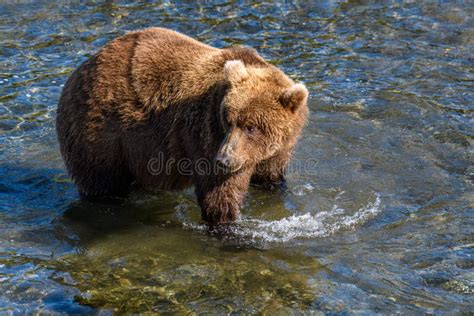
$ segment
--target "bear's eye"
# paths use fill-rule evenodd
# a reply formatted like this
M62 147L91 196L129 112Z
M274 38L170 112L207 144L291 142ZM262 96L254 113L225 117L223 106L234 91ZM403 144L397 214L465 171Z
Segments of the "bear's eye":
M245 128L245 131L249 134L254 134L256 132L257 128L255 126L251 125L247 125Z

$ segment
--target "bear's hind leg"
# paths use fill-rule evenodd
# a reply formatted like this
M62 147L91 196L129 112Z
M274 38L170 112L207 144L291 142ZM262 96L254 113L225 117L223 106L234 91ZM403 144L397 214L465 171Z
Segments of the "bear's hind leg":
M125 168L105 168L89 167L86 175L79 177L73 177L74 181L78 187L81 198L92 199L103 197L123 196L129 193L131 184L133 180L133 178L129 171Z

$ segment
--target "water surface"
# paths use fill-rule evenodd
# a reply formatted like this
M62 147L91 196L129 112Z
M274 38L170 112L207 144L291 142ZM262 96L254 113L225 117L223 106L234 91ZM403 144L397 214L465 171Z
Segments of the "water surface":
M162 311L230 313L318 312L329 313L364 312L383 313L474 313L474 193L473 189L474 83L474 6L467 1L377 4L367 1L325 1L317 3L218 2L197 4L193 2L128 4L124 2L6 2L0 5L0 313L36 311L77 313ZM267 59L309 87L311 115L288 175L288 190L280 193L251 189L239 222L226 231L208 232L199 219L199 210L192 189L183 192L151 194L137 191L128 198L100 203L81 202L63 167L54 130L55 111L62 85L74 69L111 39L130 30L158 25L178 30L217 47L244 44L255 48Z

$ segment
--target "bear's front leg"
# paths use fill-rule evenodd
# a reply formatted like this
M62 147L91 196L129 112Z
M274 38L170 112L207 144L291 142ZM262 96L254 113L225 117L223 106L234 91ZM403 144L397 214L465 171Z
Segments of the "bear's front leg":
M196 177L196 181L195 185L198 202L201 208L202 219L211 224L225 224L230 223L236 220L240 212L240 208L248 189L253 170L241 170L234 173L226 174L205 175Z
M291 155L286 153L280 154L260 163L256 166L255 170L251 178L251 184L268 189L286 189L286 181L284 175L286 171Z

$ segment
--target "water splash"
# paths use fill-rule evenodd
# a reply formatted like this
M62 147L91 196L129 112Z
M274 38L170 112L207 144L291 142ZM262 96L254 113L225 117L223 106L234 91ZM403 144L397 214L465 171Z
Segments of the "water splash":
M236 222L233 226L226 227L224 232L221 228L215 233L225 233L226 238L237 239L242 239L254 242L271 242L284 243L296 239L326 237L344 229L350 229L362 224L375 216L381 212L381 202L380 197L377 193L375 201L368 204L354 213L350 215L342 208L336 205L329 211L325 211L315 214L307 213L300 215L293 215L279 220L269 221L247 218L242 218ZM183 225L188 228L204 231L208 231L208 225L192 223L184 221Z

